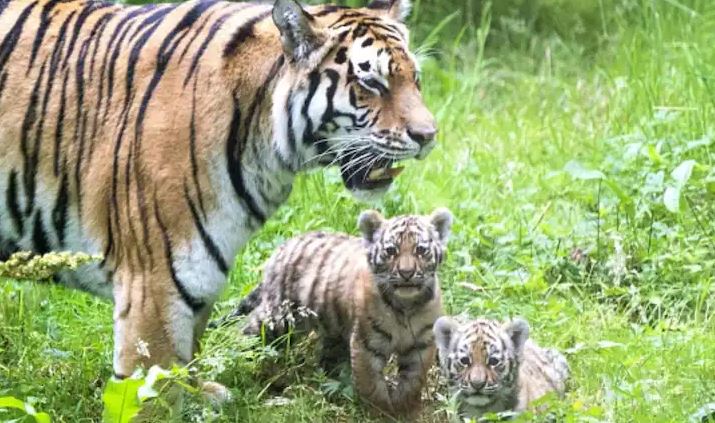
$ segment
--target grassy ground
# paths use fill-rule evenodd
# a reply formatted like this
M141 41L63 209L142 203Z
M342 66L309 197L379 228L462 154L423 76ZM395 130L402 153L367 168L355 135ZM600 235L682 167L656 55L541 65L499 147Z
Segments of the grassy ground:
M437 206L449 206L457 218L448 258L441 275L447 311L503 317L519 314L530 320L534 339L566 351L574 374L568 397L551 405L569 421L683 422L703 404L715 401L715 259L713 138L715 131L715 2L666 0L580 1L571 4L586 9L583 20L552 15L569 2L544 0L540 19L530 21L513 14L495 14L488 44L484 46L488 14L474 14L483 22L456 33L455 20L447 22L442 33L429 35L429 26L420 21L416 43L429 53L423 67L424 92L441 125L440 145L426 162L411 163L379 207L388 214L426 212ZM57 288L8 281L0 283L0 394L27 399L59 421L95 421L101 417L101 393L111 370L111 306L86 295ZM204 353L194 367L231 387L236 400L218 412L195 400L187 401L187 418L196 421L344 421L365 419L344 380L328 380L301 361L301 346L272 367L266 364L274 352L252 346L229 328L207 333ZM302 176L290 200L241 253L218 313L228 310L259 280L259 265L281 241L308 230L327 229L356 233L355 218L364 205L356 203L341 187L336 171ZM444 420L449 404L434 400L425 415L425 420ZM292 384L283 394L290 404L281 406L275 385ZM561 22L560 31L544 30L549 22Z

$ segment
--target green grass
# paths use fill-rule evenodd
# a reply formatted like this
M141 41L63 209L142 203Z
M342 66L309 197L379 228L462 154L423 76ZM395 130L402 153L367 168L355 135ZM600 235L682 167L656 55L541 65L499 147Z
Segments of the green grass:
M715 109L715 4L709 0L542 1L537 20L495 10L492 33L485 43L486 30L460 14L461 34L449 22L442 33L430 37L427 16L447 17L449 6L418 9L416 44L432 39L423 68L425 97L441 123L440 145L426 161L411 163L379 207L388 214L428 212L435 206L449 206L457 218L441 277L447 311L499 317L522 315L531 321L533 338L566 351L574 374L567 397L550 405L568 421L683 422L703 404L715 401L715 177L713 144ZM88 296L56 287L6 281L0 284L0 396L9 395L30 401L58 421L95 421L101 417L101 392L111 371L111 306ZM208 333L202 356L196 365L200 372L228 384L236 399L226 407L215 412L197 400L189 400L185 412L196 421L362 421L366 417L352 399L349 383L327 380L301 359L302 347L270 366L271 351L250 346L230 328ZM334 170L301 177L290 200L241 253L217 315L230 309L259 279L259 266L281 241L309 230L326 229L356 233L355 218L365 205L356 203L342 187ZM265 401L281 393L271 387L271 375L284 374L275 384L292 384L282 395L292 401L289 406L265 406ZM432 402L425 420L444 418L445 403ZM489 15L470 12L485 25Z

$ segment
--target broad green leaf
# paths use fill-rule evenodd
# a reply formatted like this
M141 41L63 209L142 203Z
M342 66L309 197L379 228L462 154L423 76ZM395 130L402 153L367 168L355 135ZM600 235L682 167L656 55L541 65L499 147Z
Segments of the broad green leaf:
M681 189L687 183L690 178L692 174L692 170L696 163L694 160L686 160L679 165L672 171L671 175Z
M22 401L13 397L0 397L0 408L12 408L21 410L25 411L25 403Z
M36 422L41 423L51 423L51 419L49 415L48 414L43 412L40 412L33 415L33 416Z
M16 398L12 397L0 397L0 408L11 408L20 410L24 411L27 415L32 416L36 422L41 423L51 423L51 418L47 413L41 412L38 413L31 404L22 401Z
M601 179L605 179L605 175L601 172L597 170L588 169L583 166L580 162L574 161L570 161L565 165L564 170L569 174L575 179L586 180Z
M667 187L663 195L663 201L666 209L673 213L680 213L680 201L681 193L680 188L674 187Z
M110 423L128 423L139 413L141 406L137 394L138 390L144 383L144 379L134 379L130 378L119 381L110 378L103 394L104 411L103 416L103 421Z

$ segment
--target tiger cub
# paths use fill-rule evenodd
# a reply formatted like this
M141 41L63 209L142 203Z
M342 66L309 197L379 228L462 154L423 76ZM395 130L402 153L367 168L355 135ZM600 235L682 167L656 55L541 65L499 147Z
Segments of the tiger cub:
M434 326L434 330L442 374L447 378L450 389L456 395L461 416L477 418L488 412L524 411L529 403L552 391L563 396L569 373L569 367L564 356L555 349L541 348L529 339L529 324L520 317L506 323L482 318L461 323L452 318L446 316L438 319Z
M363 238L340 234L314 232L289 240L275 252L265 265L263 282L243 300L231 316L250 314L244 332L257 335L263 327L275 336L287 332L286 307L290 310L294 328L301 331L316 330L322 339L323 348L322 363L329 364L350 359L354 386L361 399L379 412L392 416L407 416L420 411L421 390L434 359L435 349L432 328L437 318L442 315L440 292L436 271L442 260L452 221L452 214L447 209L438 209L430 216L401 216L386 220L376 211L364 211L357 221ZM394 353L399 368L395 387L388 387L382 371Z

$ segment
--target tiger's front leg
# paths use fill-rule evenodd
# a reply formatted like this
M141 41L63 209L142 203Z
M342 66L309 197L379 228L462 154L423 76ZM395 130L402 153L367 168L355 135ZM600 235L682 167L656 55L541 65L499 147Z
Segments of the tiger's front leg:
M427 375L435 360L435 344L431 341L418 341L408 350L400 353L398 357L398 370L397 385L391 395L393 405L399 414L409 416L413 416L420 412L421 406L421 395L422 389L426 381Z
M387 361L387 354L373 341L362 331L358 329L353 331L350 342L350 349L353 384L360 399L376 410L387 414L391 416L395 415L386 381L383 375L383 370Z
M168 369L175 363L184 365L192 359L195 348L194 334L197 321L195 313L172 289L171 276L161 271L150 271L135 273L124 269L115 273L114 292L114 374L119 377L128 377L139 367L148 368L156 364Z

